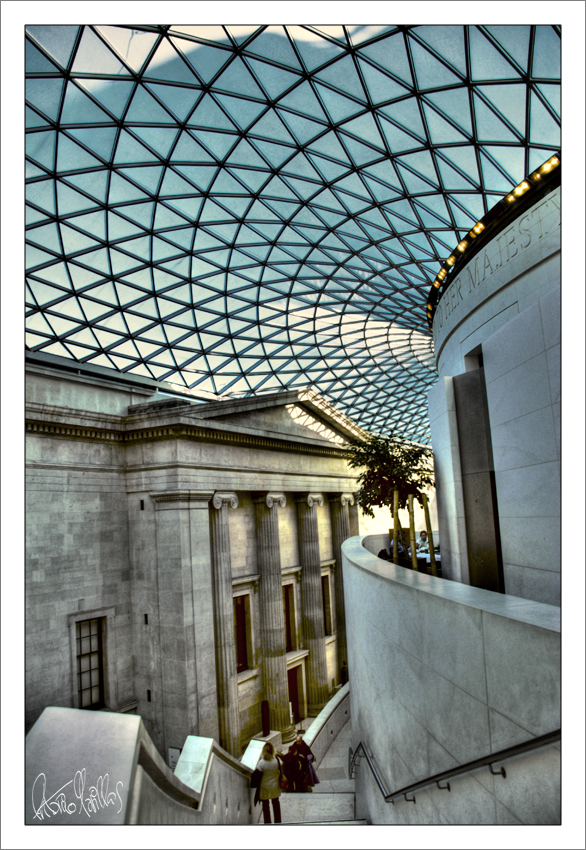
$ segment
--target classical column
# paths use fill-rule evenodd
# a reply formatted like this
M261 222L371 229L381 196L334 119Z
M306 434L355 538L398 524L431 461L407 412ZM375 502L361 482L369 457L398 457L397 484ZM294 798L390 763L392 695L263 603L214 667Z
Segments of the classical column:
M211 516L215 632L219 738L220 745L231 754L237 758L239 746L239 721L237 677L230 544L228 511L229 507L238 508L238 499L235 493L215 493L212 501Z
M276 504L286 506L286 499L283 493L269 493L254 500L255 509L258 563L260 578L260 604L261 640L263 660L263 684L265 696L269 703L271 729L281 731L283 741L291 740L294 736L294 727L291 722L289 706L286 655L286 645L283 603L278 518Z
M350 536L349 506L354 500L352 494L348 493L340 494L332 494L329 498L331 510L332 532L332 542L333 554L336 560L335 591L336 625L338 667L340 670L344 661L348 664L346 639L342 558L342 542Z
M218 738L217 688L214 647L213 586L209 515L208 504L214 493L191 490L169 490L151 494L155 509L158 608L155 618L159 641L159 664L161 672L161 686L153 691L153 700L158 710L162 712L163 742L165 756L169 747L181 748L188 734Z
M302 619L304 636L309 653L306 669L308 713L315 716L321 711L329 698L329 694L322 595L321 570L318 529L317 505L323 506L324 500L322 494L309 494L297 500L299 552L302 569Z

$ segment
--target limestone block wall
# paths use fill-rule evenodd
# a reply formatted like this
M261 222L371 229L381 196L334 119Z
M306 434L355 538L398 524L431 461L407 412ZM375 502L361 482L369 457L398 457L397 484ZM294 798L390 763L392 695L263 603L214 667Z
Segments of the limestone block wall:
M440 381L427 393L434 455L443 576L469 583L465 504L463 495L453 378L482 364L484 369L501 542L505 593L559 606L560 600L560 192L559 188L537 202L465 267L441 300L434 321L434 341Z
M373 753L390 793L444 771L560 728L560 613L557 607L487 591L417 573L378 559L364 548L360 536L343 543L343 565L346 596L346 620L351 681L352 747L363 740ZM451 793L431 785L416 793L416 804L399 798L394 804L386 804L363 758L358 771L356 817L366 817L370 823L419 824L556 824L560 822L560 755L558 744L506 762L506 780L484 768L450 780Z
M116 710L133 701L133 637L131 623L131 583L128 550L128 524L126 488L117 448L93 442L78 442L31 436L28 442L26 501L27 515L26 531L28 558L26 577L27 608L26 613L26 688L27 692L26 729L30 728L46 705L71 706L73 694L77 695L76 670L72 669L71 618L86 619L107 614L106 704Z

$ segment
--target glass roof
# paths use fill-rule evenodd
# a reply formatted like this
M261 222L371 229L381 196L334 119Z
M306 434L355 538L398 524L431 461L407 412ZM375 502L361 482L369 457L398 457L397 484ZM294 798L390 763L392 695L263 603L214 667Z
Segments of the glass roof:
M560 27L540 26L258 26L30 26L26 28L27 286L27 348L166 382L201 393L237 397L311 386L364 428L429 443L426 389L437 380L426 313L428 291L442 263L467 231L505 194L560 147Z

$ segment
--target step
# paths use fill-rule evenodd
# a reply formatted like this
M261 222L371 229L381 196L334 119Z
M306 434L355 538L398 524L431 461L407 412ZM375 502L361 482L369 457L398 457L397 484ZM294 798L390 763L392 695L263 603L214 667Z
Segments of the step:
M368 825L366 820L355 819L353 820L322 821L300 823L299 825L309 825L313 826L322 825L326 825L330 826L337 825Z
M285 793L281 795L281 810L283 823L297 823L301 824L312 823L323 823L346 822L355 820L355 794L350 792L340 793L322 793L318 794L308 793Z

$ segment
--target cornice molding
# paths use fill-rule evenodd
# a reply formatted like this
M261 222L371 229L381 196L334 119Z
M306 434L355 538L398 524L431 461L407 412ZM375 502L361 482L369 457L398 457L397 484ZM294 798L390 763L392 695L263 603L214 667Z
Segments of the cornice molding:
M40 436L57 437L73 440L106 442L124 447L140 443L167 440L185 439L206 442L215 442L275 451L291 451L328 457L342 457L344 453L343 449L334 445L330 446L317 445L292 439L265 437L258 435L230 432L207 426L179 423L128 430L124 427L98 427L60 421L42 419L34 415L26 420L26 433Z

